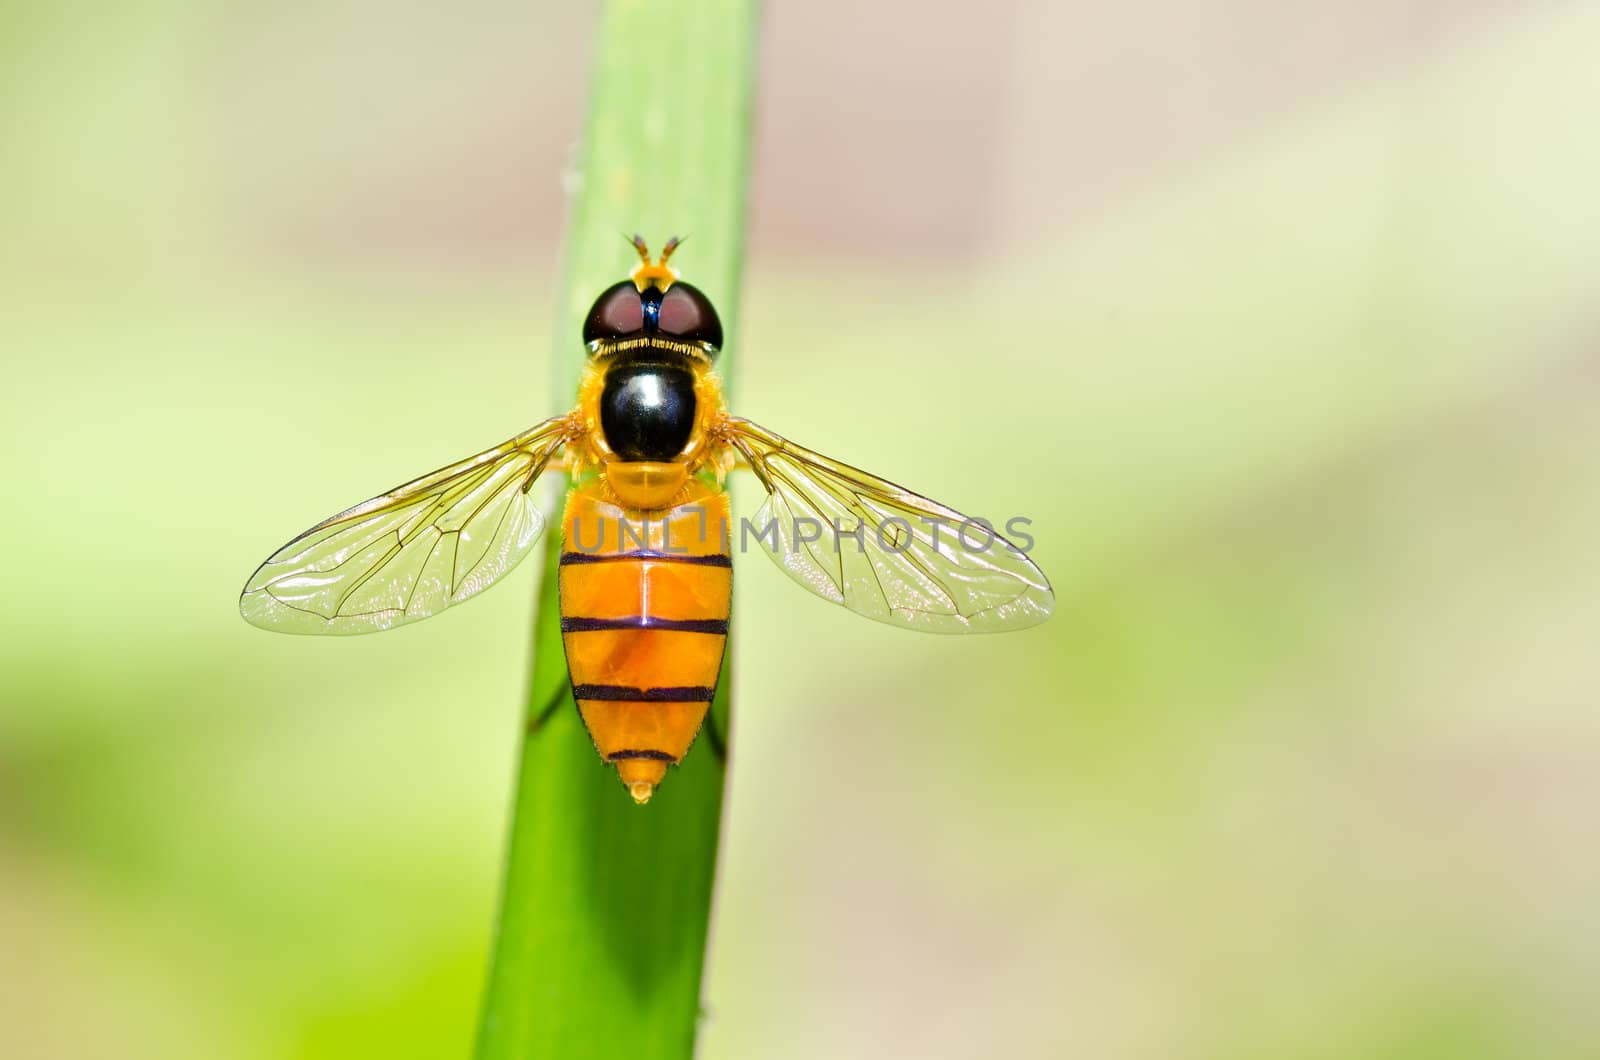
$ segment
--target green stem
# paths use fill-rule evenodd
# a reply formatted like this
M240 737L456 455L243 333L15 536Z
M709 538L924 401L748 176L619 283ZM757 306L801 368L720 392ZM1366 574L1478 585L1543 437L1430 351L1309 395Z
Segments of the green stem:
M476 1051L478 1060L689 1057L693 1053L720 825L731 675L726 667L708 725L682 766L672 770L652 801L640 808L593 750L571 697L560 638L555 566L560 534L551 533L535 618L533 669L501 906ZM580 181L568 230L564 290L557 317L556 394L570 406L583 356L579 339L581 320L598 291L626 275L636 259L622 236L638 231L656 247L671 234L689 237L673 263L715 302L730 341L735 329L746 179L756 12L754 0L611 0L601 17ZM732 359L725 350L718 365L726 379Z

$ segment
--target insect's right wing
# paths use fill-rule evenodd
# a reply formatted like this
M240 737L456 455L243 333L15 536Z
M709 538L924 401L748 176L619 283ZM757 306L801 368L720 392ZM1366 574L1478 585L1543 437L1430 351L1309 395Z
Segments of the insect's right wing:
M530 486L571 435L568 416L551 419L491 449L409 482L312 527L272 554L249 579L239 600L243 618L264 629L302 634L355 634L373 632L429 617L495 583L529 552L547 523Z
M774 537L760 546L793 580L815 594L871 619L902 627L940 633L998 632L1025 628L1046 620L1053 608L1054 597L1046 576L1019 548L956 511L895 484L796 445L742 418L730 417L725 421L726 444L747 461L770 494L754 519L755 528Z

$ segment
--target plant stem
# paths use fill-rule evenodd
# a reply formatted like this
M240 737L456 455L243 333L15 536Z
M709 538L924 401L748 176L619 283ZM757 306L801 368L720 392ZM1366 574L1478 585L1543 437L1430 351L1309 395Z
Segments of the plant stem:
M610 767L596 756L571 697L560 638L555 558L560 548L559 519L553 516L535 618L533 668L498 925L477 1042L478 1060L687 1058L693 1054L721 814L732 667L726 664L707 726L681 767L673 770L649 804L637 807ZM636 259L622 236L638 231L656 248L671 234L689 237L673 263L715 302L730 341L735 329L748 150L755 35L755 0L610 0L601 17L579 184L569 225L555 355L557 400L570 407L583 357L579 336L583 316L599 290L625 276ZM726 380L733 360L725 349L718 364Z

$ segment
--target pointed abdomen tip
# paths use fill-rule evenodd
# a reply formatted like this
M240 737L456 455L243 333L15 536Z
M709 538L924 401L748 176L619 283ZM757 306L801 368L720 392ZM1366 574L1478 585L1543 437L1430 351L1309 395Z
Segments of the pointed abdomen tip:
M615 766L622 782L633 798L640 805L645 803L652 797L654 790L664 778L668 762L659 758L630 757L615 760Z

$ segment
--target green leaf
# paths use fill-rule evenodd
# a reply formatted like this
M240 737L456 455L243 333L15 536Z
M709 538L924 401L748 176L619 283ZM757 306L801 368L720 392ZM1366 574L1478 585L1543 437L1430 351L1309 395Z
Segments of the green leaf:
M525 739L517 781L504 888L476 1053L480 1060L691 1057L693 1051L717 850L725 766L720 734L728 733L730 673L726 665L709 722L681 767L672 770L648 805L636 806L610 767L596 756L570 694L560 636L555 564L560 534L551 534L538 602ZM637 259L623 237L638 231L656 248L672 234L688 237L673 263L717 304L729 347L736 347L737 304L750 121L756 5L741 0L620 0L607 4L601 19L587 125L571 218L556 340L556 410L570 406L584 358L579 338L582 317L599 290L625 276ZM726 379L733 359L725 348L718 365Z

